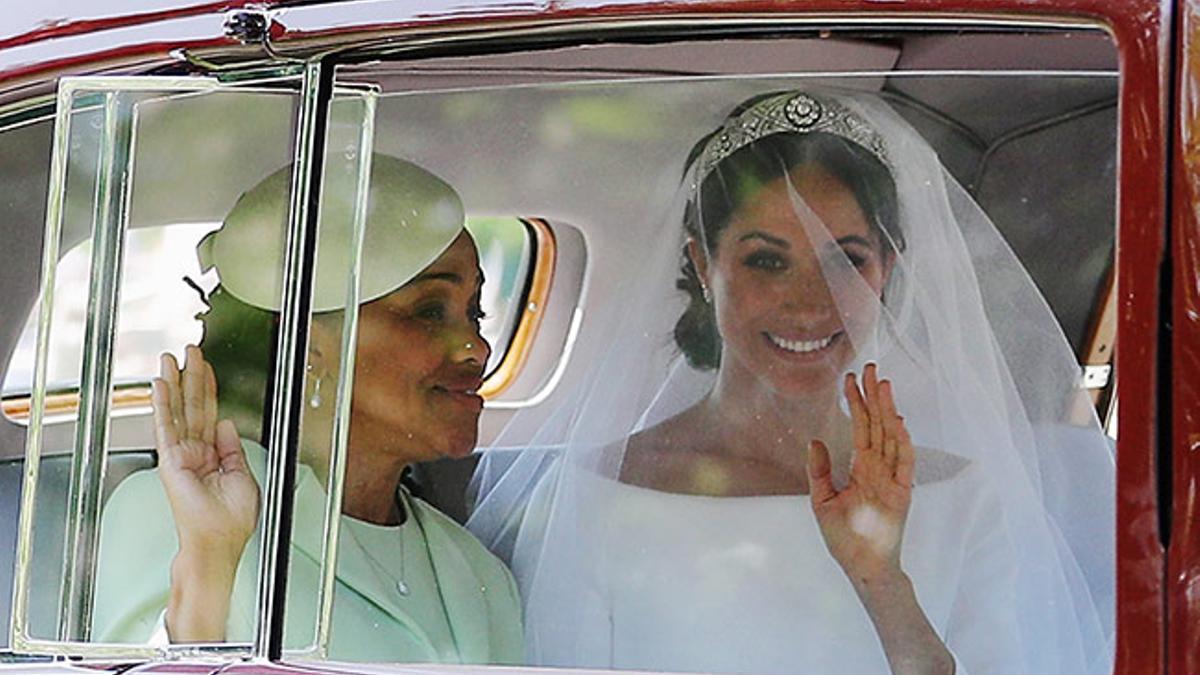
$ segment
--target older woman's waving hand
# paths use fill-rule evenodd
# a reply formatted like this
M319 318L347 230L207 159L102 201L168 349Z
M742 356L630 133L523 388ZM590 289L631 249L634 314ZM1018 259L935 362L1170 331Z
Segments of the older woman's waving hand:
M171 589L166 618L171 640L178 642L210 642L223 640L236 569L246 544L255 529L259 505L259 487L249 469L237 432L231 420L217 421L217 387L215 374L198 347L189 346L182 372L171 354L162 355L160 377L152 381L156 445L159 458L159 475L171 506L180 546L171 568Z

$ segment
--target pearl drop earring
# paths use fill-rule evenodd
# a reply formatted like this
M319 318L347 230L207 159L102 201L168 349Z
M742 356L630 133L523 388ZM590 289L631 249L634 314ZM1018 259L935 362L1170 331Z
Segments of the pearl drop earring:
M321 377L316 377L312 394L309 403L311 408L315 409L321 407L322 400L320 392L321 382Z

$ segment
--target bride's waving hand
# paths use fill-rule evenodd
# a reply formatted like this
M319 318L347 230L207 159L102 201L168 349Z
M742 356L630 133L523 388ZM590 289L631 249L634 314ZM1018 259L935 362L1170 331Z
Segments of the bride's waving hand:
M851 414L854 451L848 484L842 491L835 488L829 450L820 439L810 442L807 467L812 507L828 550L847 575L874 624L893 673L954 673L953 658L919 606L910 580L901 567L901 543L912 497L915 451L902 417L898 414L890 381L878 379L876 364L866 365L861 390L854 373L847 374L843 388Z
M848 485L840 491L835 488L829 451L822 440L813 440L810 446L807 466L813 509L829 552L858 587L896 575L900 569L900 546L911 500L915 452L902 418L897 414L890 381L878 379L876 365L870 364L865 367L863 387L861 391L853 372L845 377L845 394L851 413L854 451Z

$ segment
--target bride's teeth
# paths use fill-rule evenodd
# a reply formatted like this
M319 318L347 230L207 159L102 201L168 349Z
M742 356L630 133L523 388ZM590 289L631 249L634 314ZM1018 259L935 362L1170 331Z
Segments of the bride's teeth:
M823 339L810 341L794 340L786 340L769 333L767 334L769 338L776 346L788 351L800 353L807 353L823 349L829 345L833 339L832 335Z

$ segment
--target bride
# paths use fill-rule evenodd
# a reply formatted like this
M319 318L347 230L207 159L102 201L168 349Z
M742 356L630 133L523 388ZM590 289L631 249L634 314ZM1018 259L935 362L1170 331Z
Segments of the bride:
M867 95L795 91L757 96L743 103L693 149L678 201L684 227L683 267L674 285L688 300L672 331L661 323L670 282L662 273L680 248L676 237L647 243L643 271L614 313L612 348L574 400L534 434L534 446L503 471L485 459L475 478L480 497L471 525L484 541L511 558L526 603L527 656L536 663L718 672L1092 672L1110 668L1113 459L1083 391L1077 388L1078 369L1054 317L993 225L940 165L932 149L881 100ZM679 358L662 344L671 331Z

